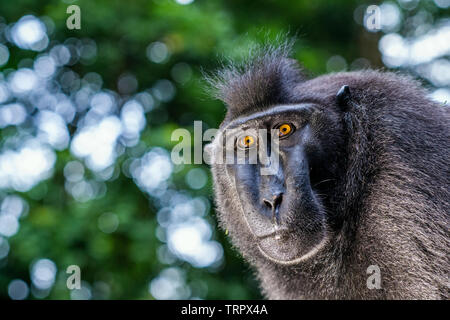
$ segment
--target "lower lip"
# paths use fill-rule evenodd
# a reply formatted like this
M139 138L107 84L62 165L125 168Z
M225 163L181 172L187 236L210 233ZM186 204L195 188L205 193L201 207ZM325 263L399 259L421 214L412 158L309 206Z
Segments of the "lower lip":
M288 229L284 228L279 228L275 230L271 233L263 236L257 237L261 240L268 238L273 238L276 240L280 240L288 233Z

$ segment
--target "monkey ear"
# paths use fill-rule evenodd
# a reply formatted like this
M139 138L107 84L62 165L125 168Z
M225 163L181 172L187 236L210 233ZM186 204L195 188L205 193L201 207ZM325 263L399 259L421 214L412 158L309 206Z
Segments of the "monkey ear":
M348 85L343 85L337 93L336 96L336 100L338 105L341 109L343 111L348 111L349 107L349 103L351 99L351 94L350 89Z

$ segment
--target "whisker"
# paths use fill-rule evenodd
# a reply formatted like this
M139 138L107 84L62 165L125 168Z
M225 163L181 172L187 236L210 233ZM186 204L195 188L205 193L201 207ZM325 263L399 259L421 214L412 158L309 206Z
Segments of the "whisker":
M323 180L313 185L313 188L320 184L324 183L325 182L333 181L336 179L326 179L324 180Z

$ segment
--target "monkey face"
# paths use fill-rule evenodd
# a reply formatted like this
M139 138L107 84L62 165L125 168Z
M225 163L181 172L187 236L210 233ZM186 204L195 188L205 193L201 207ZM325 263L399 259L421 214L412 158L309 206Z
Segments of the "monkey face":
M236 119L229 123L214 142L212 150L214 154L213 169L217 182L222 182L224 194L232 200L234 209L224 208L222 219L231 236L251 238L255 243L254 249L263 257L281 264L295 264L312 256L326 245L328 238L328 219L324 202L322 200L324 189L316 189L315 184L330 177L336 165L333 161L335 154L333 150L333 125L323 112L313 104L298 104L275 107L267 111ZM327 127L328 136L323 136L323 126ZM228 217L238 211L238 219Z

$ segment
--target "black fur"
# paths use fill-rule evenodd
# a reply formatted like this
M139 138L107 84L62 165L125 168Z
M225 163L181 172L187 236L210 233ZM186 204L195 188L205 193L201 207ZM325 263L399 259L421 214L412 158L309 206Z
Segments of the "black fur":
M331 181L319 190L327 213L331 236L326 246L310 258L295 265L288 266L275 263L263 257L255 247L255 241L243 219L232 190L233 182L227 178L224 165L212 165L217 208L221 226L229 230L232 242L255 268L264 293L270 299L449 299L449 290L450 138L450 113L448 108L431 101L419 83L406 76L388 72L366 71L330 74L307 80L302 75L295 62L288 59L289 46L264 51L242 67L234 67L221 71L211 82L217 88L218 96L229 108L222 127L234 119L263 110L268 110L277 105L310 102L316 104L321 113L310 122L315 135L325 143L324 148L333 151L325 161L335 168L327 174ZM381 270L381 289L367 289L366 282L368 275L365 271L369 265L378 265ZM351 95L350 108L342 108L342 100L335 98L339 90L344 84L349 87Z

